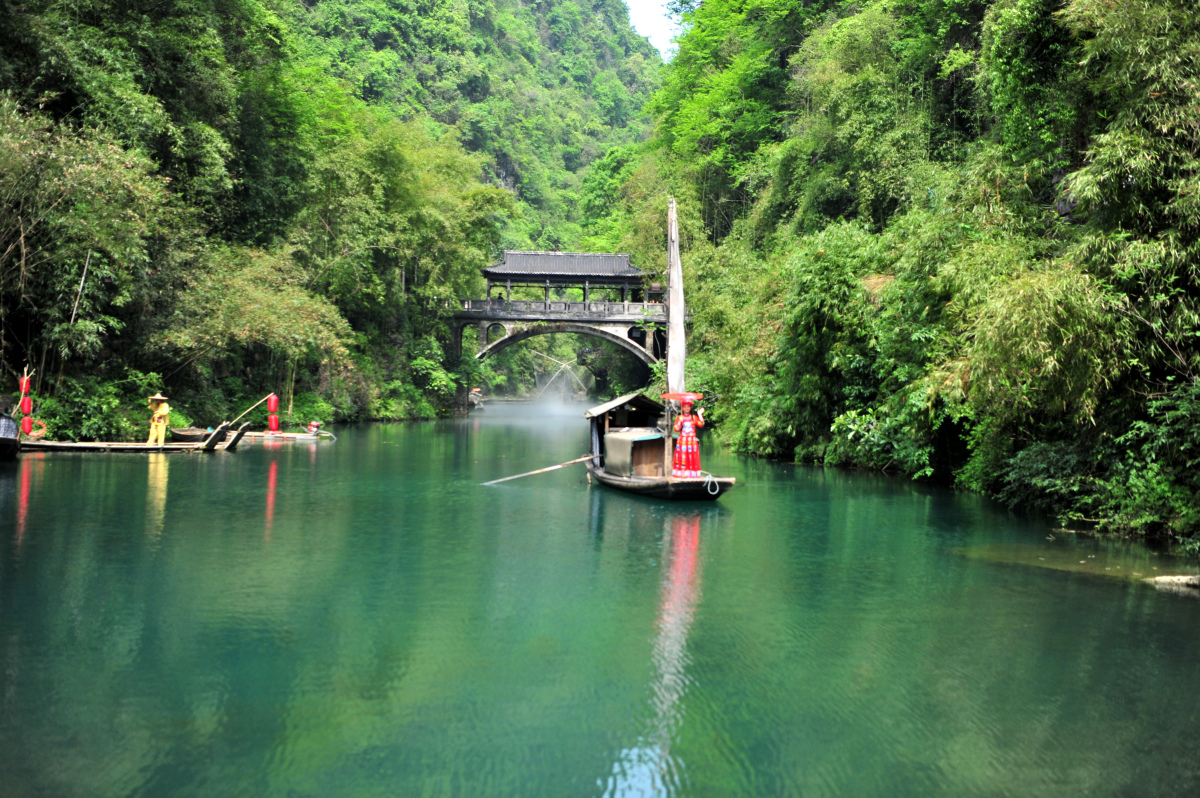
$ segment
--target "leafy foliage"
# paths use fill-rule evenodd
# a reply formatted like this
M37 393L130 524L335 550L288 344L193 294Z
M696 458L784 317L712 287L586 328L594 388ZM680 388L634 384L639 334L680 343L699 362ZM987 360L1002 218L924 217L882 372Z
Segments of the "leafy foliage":
M428 417L447 411L474 367L447 360L451 300L481 290L479 272L502 246L576 247L582 233L576 191L589 164L611 146L634 142L646 132L639 108L658 81L658 54L629 27L626 7L617 0L375 2L371 0L333 0L312 6L247 0L34 2L0 4L0 228L0 367L11 375L28 363L62 434L137 436L122 419L142 416L141 402L107 389L131 369L161 376L179 405L204 424L228 417L272 389L296 412L339 418ZM72 398L78 388L111 398L88 407ZM85 428L68 424L68 413L87 410L97 422Z
M712 415L733 447L750 453L889 470L947 481L1113 529L1200 541L1200 513L1192 457L1200 335L1199 251L1200 17L1184 0L1069 0L1064 4L1033 0L813 3L792 1L677 3L684 33L652 107L658 124L650 142L614 151L598 163L584 196L598 217L587 225L601 241L620 241L645 262L658 263L662 245L651 235L668 195L680 199L692 321L690 371L719 401Z

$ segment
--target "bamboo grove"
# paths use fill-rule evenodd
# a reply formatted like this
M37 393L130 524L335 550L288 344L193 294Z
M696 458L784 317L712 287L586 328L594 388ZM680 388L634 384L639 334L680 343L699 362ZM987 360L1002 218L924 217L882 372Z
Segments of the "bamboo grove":
M650 107L657 124L651 140L612 151L596 165L585 189L596 243L655 257L664 196L679 196L685 209L686 276L694 318L689 385L721 398L714 416L735 449L758 455L884 470L996 495L1017 507L1040 507L1068 524L1173 538L1200 549L1200 308L1200 16L1188 0L1057 0L818 2L783 0L678 0L684 30Z

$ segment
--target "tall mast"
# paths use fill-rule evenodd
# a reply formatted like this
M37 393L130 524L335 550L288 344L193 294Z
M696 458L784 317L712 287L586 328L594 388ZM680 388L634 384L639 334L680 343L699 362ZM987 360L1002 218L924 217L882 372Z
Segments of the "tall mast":
M675 199L669 201L668 218L668 299L667 364L666 375L668 392L681 392L685 391L684 378L686 347L684 326L685 310L682 270L679 249L677 213Z

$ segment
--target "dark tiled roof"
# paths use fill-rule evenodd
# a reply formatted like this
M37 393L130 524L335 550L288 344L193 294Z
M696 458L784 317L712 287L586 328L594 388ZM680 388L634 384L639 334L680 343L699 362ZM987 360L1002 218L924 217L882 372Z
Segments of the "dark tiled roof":
M610 279L640 280L642 276L641 270L631 266L629 254L605 254L526 251L505 251L503 262L483 270L486 276L493 279L537 278Z
M584 417L589 418L600 416L626 403L634 404L635 408L643 411L660 412L664 409L664 405L658 403L639 392L634 392L617 398L601 405L591 408L585 412Z

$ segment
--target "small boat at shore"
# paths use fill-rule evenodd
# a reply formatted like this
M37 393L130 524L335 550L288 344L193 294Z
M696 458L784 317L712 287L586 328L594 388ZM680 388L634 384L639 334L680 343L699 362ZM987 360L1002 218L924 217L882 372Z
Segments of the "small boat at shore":
M587 472L601 484L636 494L660 499L702 501L715 500L735 485L736 479L703 473L696 477L672 477L673 445L668 408L638 393L632 393L590 409L584 415L591 423L591 458L586 461Z
M316 433L297 433L257 431L246 433L246 437L253 440L266 441L315 442L322 438L328 438L331 442L336 440L336 436L329 432L323 431Z
M207 430L195 427L190 427L186 428L171 428L172 441L182 442L199 443L203 442L212 434L219 431L210 429ZM217 441L219 443L224 442L228 434L228 430L220 431Z
M21 450L32 452L63 452L126 453L135 454L234 451L246 433L249 426L249 421L236 430L232 438L226 439L230 424L223 424L211 433L203 440L196 442L178 442L166 443L160 446L136 442L72 441L48 441L37 439L27 439L21 442Z

